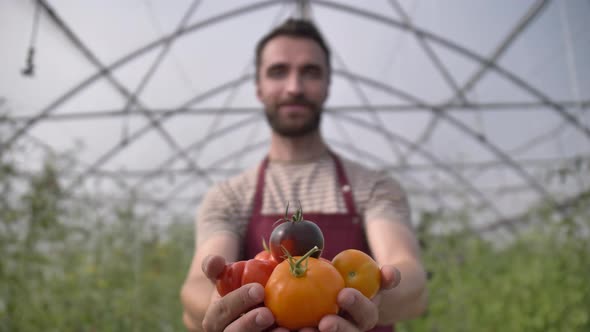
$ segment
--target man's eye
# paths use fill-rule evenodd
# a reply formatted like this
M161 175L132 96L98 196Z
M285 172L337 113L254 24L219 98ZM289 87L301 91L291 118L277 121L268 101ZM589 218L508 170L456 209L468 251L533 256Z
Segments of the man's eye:
M267 76L273 78L279 78L284 76L286 72L287 71L283 68L272 68L267 72Z
M322 74L321 70L318 68L313 67L309 68L306 68L302 73L304 77L312 79L317 79L321 78Z

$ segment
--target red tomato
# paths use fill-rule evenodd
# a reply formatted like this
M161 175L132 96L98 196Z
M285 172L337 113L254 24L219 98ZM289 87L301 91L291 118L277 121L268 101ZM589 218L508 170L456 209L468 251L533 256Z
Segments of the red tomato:
M262 250L264 251L259 252L254 258L254 259L263 260L271 260L276 261L270 252L271 251Z
M316 327L323 316L330 314L337 314L339 309L337 302L338 293L344 288L344 281L336 269L327 261L310 257L310 251L304 257L289 257L284 261L279 263L271 275L265 287L265 306L271 310L279 326L292 330L296 330L306 327Z
M283 248L287 250L292 256L303 256L315 246L320 250L316 252L311 257L319 258L324 247L324 239L322 231L314 222L303 219L302 211L300 207L290 220L285 215L285 222L274 228L270 236L270 251L273 257L279 262L285 260L285 255Z
M269 248L268 247L263 237L262 241L262 245L264 249L256 255L255 255L254 259L265 260L271 260L278 263L274 257L272 255Z
M363 252L355 249L348 249L341 252L334 257L332 261L333 266L338 270L345 282L346 287L355 288L368 298L374 297L380 289L381 281L381 273L378 265L370 256Z
M272 260L267 260L251 259L247 261L240 261L228 264L224 268L223 272L217 277L216 286L218 293L222 296L224 296L230 292L248 283L257 282L264 286L266 285L267 281L277 264L277 262Z

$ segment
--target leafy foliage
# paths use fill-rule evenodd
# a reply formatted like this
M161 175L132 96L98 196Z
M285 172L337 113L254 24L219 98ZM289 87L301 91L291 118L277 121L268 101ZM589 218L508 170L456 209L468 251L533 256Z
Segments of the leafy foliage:
M0 227L0 247L3 257L0 263L0 331L182 331L181 308L178 294L192 254L192 232L190 223L173 223L161 231L166 237L143 228L149 221L137 215L132 196L115 204L71 197L61 189L60 172L53 163L47 163L40 172L26 181L25 189L19 194L15 189L22 182L13 165L2 159L0 180L4 195L0 199L1 212ZM115 211L107 214L97 213L102 210Z
M88 195L75 197L63 188L62 180L68 172L57 157L50 158L37 174L23 176L7 152L0 155L0 240L0 331L182 331L179 292L193 252L193 234L190 222L175 222L155 232L146 226L154 223L147 214L140 214L132 192L115 202ZM531 213L531 223L507 242L497 243L463 227L453 227L453 232L443 234L432 231L446 221L436 214L424 215L419 229L426 265L433 274L429 284L430 302L428 314L416 320L399 324L398 331L590 331L590 209L590 195L582 195L578 203L569 206L567 214L558 213L551 204ZM465 211L455 218L462 225L469 224L471 211Z
M495 245L468 231L454 233L444 236L434 236L427 232L422 234L423 243L427 244L424 254L426 264L433 274L429 284L430 303L428 313L422 318L401 324L399 331L582 331L590 331L590 242L590 200L584 196L567 216L558 214L546 206L532 217L537 221L507 244Z

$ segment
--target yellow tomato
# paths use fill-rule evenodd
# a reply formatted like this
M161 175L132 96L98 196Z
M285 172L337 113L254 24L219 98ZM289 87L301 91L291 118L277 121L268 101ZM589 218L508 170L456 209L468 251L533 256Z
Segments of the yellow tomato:
M368 298L374 297L380 289L381 279L381 273L378 265L370 256L363 252L355 249L348 249L341 252L334 257L332 261L333 266L338 270L345 282L345 287L355 288Z

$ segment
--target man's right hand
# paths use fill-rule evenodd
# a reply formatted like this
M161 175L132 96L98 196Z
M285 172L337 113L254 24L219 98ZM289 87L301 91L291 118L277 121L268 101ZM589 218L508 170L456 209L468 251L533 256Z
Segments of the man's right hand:
M264 301L264 289L259 283L251 283L243 286L233 291L213 302L209 307L203 320L203 327L206 332L211 332L224 331L228 332L233 331L262 331L270 327L274 322L274 317L268 308L262 307L251 309Z
M207 332L227 331L225 332L238 331L262 331L272 326L274 322L274 318L269 309L263 306L256 307L264 302L264 288L259 283L251 283L243 286L217 299L210 304L205 314L203 321L203 330ZM217 256L208 256L203 260L202 269L206 276L211 280L215 282L217 276L222 272L226 262L223 257Z

